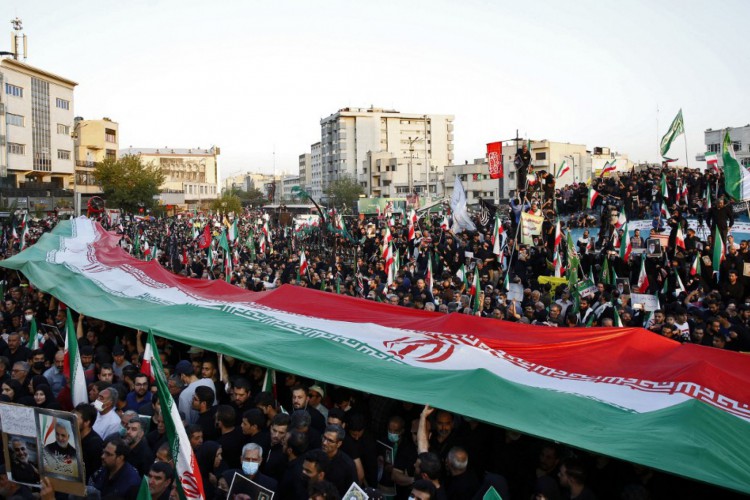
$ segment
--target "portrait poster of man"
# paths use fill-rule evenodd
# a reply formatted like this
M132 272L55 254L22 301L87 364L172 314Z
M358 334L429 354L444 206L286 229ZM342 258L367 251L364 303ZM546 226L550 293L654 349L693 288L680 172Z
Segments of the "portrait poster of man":
M10 455L10 465L8 478L12 481L31 486L40 486L39 459L39 455L35 437L15 435L7 434L8 447Z
M5 462L9 480L31 486L40 487L40 476L39 457L34 419L34 408L6 403L0 403L0 421L2 425L2 440Z
M50 478L56 490L80 495L85 488L85 478L78 425L74 414L60 411L44 409L37 409L36 417L37 435L40 451L40 460L41 472L43 476Z
M624 294L628 296L631 292L630 286L630 282L629 278L616 278L616 285L618 292L622 295Z
M646 246L647 257L660 257L662 254L661 240L656 238L648 238Z
M265 488L242 475L238 473L235 473L227 495L227 500L273 500L274 492Z

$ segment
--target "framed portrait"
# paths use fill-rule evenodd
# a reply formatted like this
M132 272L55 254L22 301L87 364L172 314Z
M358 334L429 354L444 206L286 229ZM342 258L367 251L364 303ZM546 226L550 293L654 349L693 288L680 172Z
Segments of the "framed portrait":
M661 240L656 238L648 238L646 244L646 253L647 257L662 257L662 251Z

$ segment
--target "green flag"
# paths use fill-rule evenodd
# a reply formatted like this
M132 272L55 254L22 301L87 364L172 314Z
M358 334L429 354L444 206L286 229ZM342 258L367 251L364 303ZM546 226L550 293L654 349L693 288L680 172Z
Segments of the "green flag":
M660 149L661 154L664 158L669 150L673 141L680 135L684 133L684 126L681 108L674 119L668 131L661 140Z
M148 481L148 477L146 474L143 478L139 489L137 495L137 500L153 500L149 489Z
M487 491L482 498L482 500L502 500L502 497L500 495L493 486L490 486L490 487Z
M230 251L229 244L227 237L227 233L225 229L222 229L222 232L219 241L219 246L226 252L224 253L228 255Z
M609 266L609 262L607 258L605 258L603 263L599 281L604 284L610 284L611 274Z
M725 190L730 197L736 201L747 200L750 196L750 171L740 165L735 156L734 151L734 146L730 138L728 129L725 134L723 142L722 155L724 167L725 185Z
M720 232L716 226L714 236L714 244L712 261L713 265L713 273L717 275L717 283L720 276L720 268L721 262L725 261L725 253L726 255L725 245L723 241Z
M30 324L28 346L28 348L33 351L39 348L39 339L38 330L35 318L32 317Z

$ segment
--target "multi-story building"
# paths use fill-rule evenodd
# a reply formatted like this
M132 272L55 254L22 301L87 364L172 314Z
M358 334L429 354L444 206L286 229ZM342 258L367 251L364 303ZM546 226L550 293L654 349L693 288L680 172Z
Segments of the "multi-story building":
M404 113L371 107L367 108L344 108L321 120L321 192L331 182L347 176L362 184L366 195L391 196L412 192L436 194L438 190L438 178L442 176L445 167L453 162L453 115L445 115ZM373 159L380 160L380 171ZM385 163L389 166L388 170L381 170Z
M11 58L0 60L0 113L5 115L0 123L0 176L5 177L2 184L7 187L41 190L68 189L73 187L74 167L74 144L71 135L74 123L74 90L77 83L71 80Z
M306 190L306 191L310 189L312 182L312 169L311 171L312 163L312 153L304 153L299 156L299 186Z
M290 203L296 199L294 195L291 190L296 186L300 186L301 180L301 176L284 176L281 180L281 191L279 200L282 202Z
M725 133L728 131L732 142L736 158L743 166L750 167L750 124L740 127L732 127L724 129L708 129L704 132L706 152L714 152L718 154L719 165L723 167L722 150ZM698 161L705 161L705 157L702 153L697 156Z
M309 193L314 199L318 200L322 197L323 189L322 149L321 142L317 142L311 145L311 169L310 167L311 174L311 186Z
M220 153L220 148L214 146L209 149L197 148L193 149L151 148L129 148L120 150L120 155L138 155L144 164L151 163L160 168L165 175L165 181L161 188L161 202L170 205L182 205L203 207L219 196L219 172L218 157Z
M72 133L74 141L75 165L75 186L76 192L84 194L102 194L100 186L95 182L93 174L97 164L105 159L117 159L119 147L119 124L106 117L99 120L87 120L76 116Z
M505 179L491 179L489 175L489 168L485 158L475 159L473 163L466 163L462 165L450 165L445 168L445 196L449 197L453 194L453 190L456 176L458 176L463 186L466 196L468 205L478 204L480 198L494 201L496 204L503 196L503 188Z

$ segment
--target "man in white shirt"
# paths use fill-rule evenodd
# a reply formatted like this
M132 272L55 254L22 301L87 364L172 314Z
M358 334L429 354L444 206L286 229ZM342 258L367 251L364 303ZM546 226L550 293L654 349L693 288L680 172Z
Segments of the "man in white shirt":
M105 389L100 392L97 399L93 404L99 414L93 427L93 431L95 432L104 440L111 435L119 432L121 425L121 419L116 410L116 404L119 395L116 389L111 387Z

